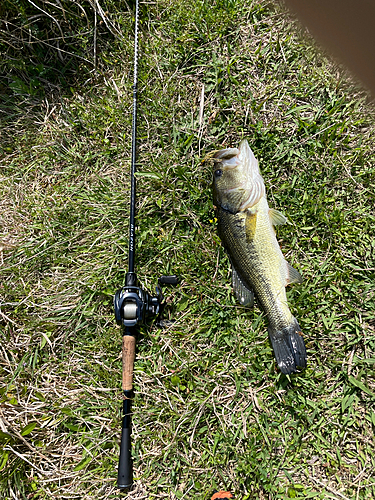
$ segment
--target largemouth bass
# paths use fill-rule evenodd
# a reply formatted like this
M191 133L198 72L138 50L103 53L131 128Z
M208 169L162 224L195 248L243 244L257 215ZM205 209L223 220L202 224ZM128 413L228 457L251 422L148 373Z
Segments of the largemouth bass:
M213 177L213 198L217 214L219 235L231 261L233 286L236 297L242 305L252 305L255 295L266 316L268 323L268 333L279 368L283 373L288 374L295 372L297 367L306 367L306 349L299 324L290 311L287 303L285 287L291 283L302 283L301 274L286 262L278 244L273 226L286 223L286 218L279 212L268 207L264 183L259 170L258 163L246 140L243 140L238 148L224 149L216 152L212 158L214 164Z

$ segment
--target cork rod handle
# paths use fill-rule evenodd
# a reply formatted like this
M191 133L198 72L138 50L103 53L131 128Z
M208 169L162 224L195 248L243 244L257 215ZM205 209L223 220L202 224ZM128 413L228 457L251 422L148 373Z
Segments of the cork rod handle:
M135 354L135 350L136 340L135 336L131 335L123 335L122 358L122 385L123 391L131 391L133 383L133 375Z

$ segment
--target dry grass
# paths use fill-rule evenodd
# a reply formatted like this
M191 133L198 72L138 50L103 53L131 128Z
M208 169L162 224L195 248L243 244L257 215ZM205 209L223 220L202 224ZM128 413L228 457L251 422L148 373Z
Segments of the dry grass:
M321 53L282 9L265 1L176 2L142 3L141 15L140 110L139 147L140 173L138 184L137 271L142 283L152 291L160 274L178 273L182 284L168 293L167 315L176 320L169 328L144 327L138 340L133 427L135 486L131 493L118 495L115 484L120 432L121 334L114 321L111 296L123 283L126 271L131 111L132 21L128 5L107 3L103 10L123 36L110 32L88 6L84 23L58 20L62 28L70 24L77 39L68 39L73 57L64 56L68 72L51 76L60 56L58 51L28 48L32 63L21 65L19 52L8 52L2 63L1 92L0 362L0 497L5 499L94 498L156 499L209 498L214 489L230 489L240 499L312 498L369 499L374 497L374 309L374 110L365 95L334 62ZM247 311L236 304L231 292L229 266L215 231L210 189L210 174L199 162L207 152L222 145L235 145L246 136L260 162L271 205L286 212L292 224L278 232L284 254L306 277L303 284L288 291L289 301L304 331L309 357L306 371L288 378L277 371L260 310ZM34 36L44 37L50 21L44 19ZM34 71L43 60L45 73ZM26 18L32 5L25 0Z

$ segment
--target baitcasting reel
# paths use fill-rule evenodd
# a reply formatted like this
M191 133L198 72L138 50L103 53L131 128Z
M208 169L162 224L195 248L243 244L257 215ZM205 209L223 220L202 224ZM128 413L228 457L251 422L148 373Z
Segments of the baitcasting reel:
M116 292L114 299L115 316L117 324L127 327L133 327L145 323L146 319L159 316L161 312L163 304L163 297L161 289L161 285L169 284L174 285L178 284L178 280L177 276L163 276L158 279L158 284L156 287L156 296L152 296L146 291L137 286L137 281L136 274L132 272L126 273L125 286Z

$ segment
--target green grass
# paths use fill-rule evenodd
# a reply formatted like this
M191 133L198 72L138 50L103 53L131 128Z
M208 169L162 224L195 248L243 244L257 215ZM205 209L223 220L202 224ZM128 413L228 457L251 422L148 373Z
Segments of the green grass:
M80 21L65 0L66 16L51 10L63 30L73 30L62 46L72 54L60 63L58 50L36 42L21 53L15 41L28 41L21 28L35 12L27 1L0 16L13 16L13 49L0 36L2 51L0 90L1 213L0 348L0 497L6 499L210 498L214 489L231 490L237 499L329 498L370 499L374 497L375 358L374 109L365 92L310 39L284 9L263 0L179 1L142 4L140 48L139 173L137 188L137 274L143 286L153 291L160 274L176 273L182 278L179 287L164 290L168 298L167 315L177 321L168 328L143 327L137 345L133 431L135 490L127 495L117 493L116 483L121 421L121 332L113 320L112 295L125 282L127 255L132 98L133 19L125 1L102 4L107 20L114 20L110 32L98 14L96 28L92 9L85 5L87 16ZM277 370L261 310L239 308L231 292L229 264L216 233L211 196L211 173L200 162L208 151L237 143L245 136L258 159L271 206L285 212L292 224L278 229L278 238L287 260L302 272L305 282L288 290L289 303L303 330L308 352L307 370L287 378ZM58 37L58 26L43 16L33 32L40 41ZM203 84L204 88L204 117L199 119ZM39 2L46 11L52 4Z

